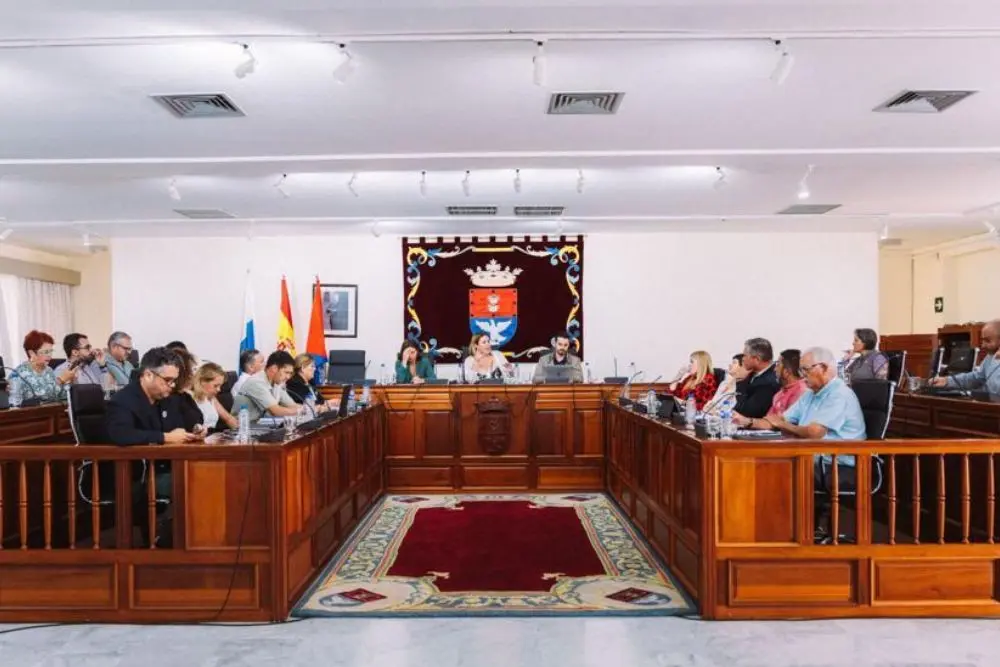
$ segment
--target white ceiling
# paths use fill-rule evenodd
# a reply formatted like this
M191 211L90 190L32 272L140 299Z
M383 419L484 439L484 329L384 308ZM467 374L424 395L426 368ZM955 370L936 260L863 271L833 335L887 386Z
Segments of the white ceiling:
M509 220L514 205L566 206L561 228L570 231L653 229L888 229L894 237L943 239L978 233L1000 199L1000 3L995 2L702 0L613 3L549 0L542 6L529 2L397 0L393 3L253 0L215 2L210 12L188 3L90 1L82 13L77 2L0 2L0 215L22 243L64 251L78 249L83 231L98 237L249 233L272 234L367 231L376 220L378 233L549 232L561 227L556 221ZM225 92L247 115L241 119L177 119L148 98L152 94ZM942 114L879 114L871 109L905 89L967 89L979 92ZM614 117L546 115L551 92L620 91L626 95ZM798 202L796 189L810 164L809 203L842 205L824 216L775 217L778 211ZM501 211L495 221L446 219L448 205L497 205ZM796 62L782 86L770 79L778 58L771 39L782 39ZM357 68L346 84L334 81L338 42L347 42ZM224 209L235 220L191 222L174 213L173 208ZM243 58L238 42L249 43L258 62L255 73L238 80L233 70ZM546 85L533 85L535 39L546 40ZM273 186L286 173L286 198ZM521 170L521 193L514 192L515 169ZM469 196L460 183L469 169ZM182 199L170 198L172 180ZM718 188L718 165L727 177Z

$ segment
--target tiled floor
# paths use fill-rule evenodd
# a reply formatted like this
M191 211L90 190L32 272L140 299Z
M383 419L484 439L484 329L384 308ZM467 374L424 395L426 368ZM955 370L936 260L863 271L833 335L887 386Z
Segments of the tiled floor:
M257 627L77 626L28 630L0 636L0 664L4 667L103 667L135 665L139 667L223 667L248 665L334 667L495 667L712 667L971 667L1000 665L1000 622L985 620L876 620L796 622L702 622L675 618L635 619L592 618L518 619L407 619L395 620L315 619L291 624Z

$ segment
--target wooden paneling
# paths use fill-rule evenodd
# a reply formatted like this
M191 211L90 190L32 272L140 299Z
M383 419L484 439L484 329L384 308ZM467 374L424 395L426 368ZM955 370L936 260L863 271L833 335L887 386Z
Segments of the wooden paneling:
M62 609L79 610L111 610L115 608L117 599L116 570L113 564L88 565L82 564L68 564L10 565L0 565L0 610L58 610Z
M466 465L461 468L463 489L473 490L477 488L504 489L510 489L519 490L530 486L527 467L521 466L482 466Z
M268 470L266 462L185 461L187 471L185 502L192 510L184 523L187 529L186 542L188 549L236 549L238 544L244 547L266 547L269 542L270 528L267 516L268 495L265 490ZM297 508L293 514L295 521L291 523L301 529L303 515L302 504L297 499L304 496L300 477L295 477L298 498L287 506ZM253 521L246 521L246 517L254 517Z
M215 611L221 608L225 601L227 608L253 610L260 609L260 588L258 567L253 564L231 564L209 565L184 564L180 565L135 565L131 571L132 609L181 609Z
M851 604L857 600L857 588L856 565L850 561L813 561L796 563L795 567L789 567L785 561L729 561L726 586L729 606L775 604L808 606L812 605Z
M390 491L409 489L423 489L432 488L444 491L453 489L456 483L452 478L452 468L439 466L433 467L428 466L420 467L402 467L390 466L387 471L387 485Z
M424 426L424 440L425 444L424 453L428 458L438 456L451 457L456 456L454 414L450 411L442 411L430 409L417 413L422 415Z
M566 443L566 423L567 415L565 410L537 410L532 414L530 434L530 450L535 456L558 455L564 454L563 447Z
M873 562L873 603L931 604L938 603L947 604L975 602L997 603L997 561L992 559L943 560L922 559L918 560L877 560Z
M902 392L896 394L889 429L889 437L928 439L995 438L1000 437L1000 403L918 395Z
M907 355L905 372L910 376L925 378L932 376L931 361L933 351L937 346L937 334L909 334L907 335L890 335L882 336L879 345L880 349L887 352L894 351L905 351Z
M46 443L73 443L72 433L64 404L51 404L39 406L0 411L0 446L7 444Z
M795 464L794 459L749 459L728 459L718 462L718 532L720 544L735 543L795 543L795 500L793 491Z
M539 466L538 473L537 488L541 490L571 490L590 491L603 489L602 468L595 466L553 466Z

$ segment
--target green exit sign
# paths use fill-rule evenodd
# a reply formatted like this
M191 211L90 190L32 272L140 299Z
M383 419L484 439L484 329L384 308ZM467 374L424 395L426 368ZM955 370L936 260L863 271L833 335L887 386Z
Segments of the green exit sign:
M934 313L942 313L944 309L944 302L943 297L936 297L934 300Z

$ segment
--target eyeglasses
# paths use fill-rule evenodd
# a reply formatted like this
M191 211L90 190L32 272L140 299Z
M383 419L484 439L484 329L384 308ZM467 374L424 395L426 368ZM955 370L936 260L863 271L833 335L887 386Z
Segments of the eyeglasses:
M120 343L115 343L114 345L122 349L127 353L129 353L134 349L133 347L124 345Z
M40 349L36 351L36 354L40 356L46 356L51 357L55 351L52 347L47 349Z
M86 350L88 351L92 349L92 345L89 344L81 346L78 346L74 349L81 350Z
M175 377L170 378L166 377L154 370L149 371L157 376L166 383L168 387L174 387L176 384L179 378Z
M821 366L826 367L826 364L822 363L818 363L808 366L800 366L799 373L799 377L806 377L810 371L814 368Z

